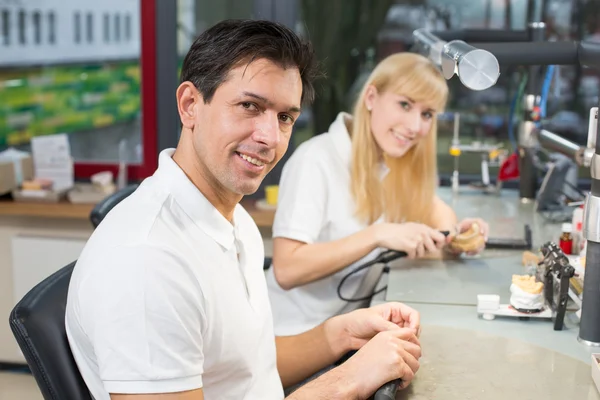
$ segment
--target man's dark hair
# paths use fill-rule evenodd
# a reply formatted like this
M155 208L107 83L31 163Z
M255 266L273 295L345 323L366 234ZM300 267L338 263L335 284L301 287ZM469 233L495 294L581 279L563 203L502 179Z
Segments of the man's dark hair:
M301 40L293 31L281 24L270 21L254 20L226 20L216 24L199 35L190 48L184 60L181 73L181 82L189 81L193 83L202 95L205 103L210 103L216 90L226 79L231 69L236 67L243 63L250 63L255 60L263 58L269 60L283 68L298 68L301 78L303 87L302 96L302 103L311 103L314 99L315 93L313 82L317 73L316 61L313 48L310 42Z

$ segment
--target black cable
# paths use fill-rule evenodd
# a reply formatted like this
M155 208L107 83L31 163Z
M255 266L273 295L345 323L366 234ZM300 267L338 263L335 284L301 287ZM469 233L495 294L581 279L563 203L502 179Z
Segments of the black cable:
M353 270L344 276L340 282L337 289L337 293L339 298L345 301L350 302L356 302L368 300L387 289L387 286L378 290L367 296L359 298L346 298L342 295L341 290L344 283L349 277L359 272L376 264L382 263L386 264L398 258L407 256L407 252L390 250L381 254L373 260L366 263Z
M569 182L565 180L565 182L564 183L570 187L579 194L583 197L585 198L586 197L586 193L578 187Z
M407 256L407 252L401 251L387 250L372 260L358 267L343 277L338 286L337 291L338 297L343 300L349 302L356 302L368 300L387 289L387 286L380 289L367 296L360 298L345 298L341 293L341 289L345 281L351 276L362 270L370 267L373 265L381 263L386 264L394 260ZM446 237L450 234L450 231L439 231ZM384 272L389 272L389 267L384 267Z

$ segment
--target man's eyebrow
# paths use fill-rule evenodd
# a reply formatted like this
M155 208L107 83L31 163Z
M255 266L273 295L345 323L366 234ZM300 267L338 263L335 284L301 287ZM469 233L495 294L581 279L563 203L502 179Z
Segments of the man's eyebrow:
M245 91L241 93L245 96L253 98L258 100L269 106L274 106L274 103L265 97L258 94L251 92ZM297 106L292 106L288 108L288 112L300 113L301 112L301 108Z
M270 106L274 105L273 104L273 102L269 100L265 97L252 92L245 91L241 93L245 96L250 97L259 100L264 103Z

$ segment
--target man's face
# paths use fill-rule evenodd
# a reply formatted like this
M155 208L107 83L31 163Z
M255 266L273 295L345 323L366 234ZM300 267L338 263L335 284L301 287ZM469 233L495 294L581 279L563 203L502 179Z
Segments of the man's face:
M256 192L265 176L276 164L286 152L294 123L299 116L302 91L301 77L297 68L284 69L265 59L259 59L231 70L227 78L217 89L211 101L206 105L202 99L196 103L193 143L202 172L216 191L222 195L248 195Z

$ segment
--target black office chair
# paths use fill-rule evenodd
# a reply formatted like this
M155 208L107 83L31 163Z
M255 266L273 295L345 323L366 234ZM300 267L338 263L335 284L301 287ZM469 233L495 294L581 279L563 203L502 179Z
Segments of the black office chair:
M68 343L65 327L65 313L68 288L75 261L54 273L30 290L18 303L11 312L9 319L10 327L36 381L45 400L93 400L75 362Z
M133 184L125 187L108 196L95 205L90 214L90 220L95 229L106 216L112 208L135 191L139 185L137 184Z

